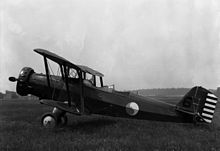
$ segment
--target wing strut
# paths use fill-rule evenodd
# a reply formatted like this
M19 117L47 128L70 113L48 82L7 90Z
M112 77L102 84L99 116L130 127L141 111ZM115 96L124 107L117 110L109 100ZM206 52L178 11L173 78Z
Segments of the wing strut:
M47 59L44 55L44 61L46 73L48 86L49 88L50 95L52 94L51 91L50 80L49 73L50 75L48 65Z
M62 65L60 64L59 64L62 77L63 81L65 78L64 71L62 70L64 70Z
M81 70L79 70L80 86L80 96L81 110L82 115L84 112L84 103L83 90L83 81L82 74L83 74Z
M71 106L71 100L69 92L68 78L67 68L68 67L64 65L64 70L65 82L67 93L68 101L68 105Z

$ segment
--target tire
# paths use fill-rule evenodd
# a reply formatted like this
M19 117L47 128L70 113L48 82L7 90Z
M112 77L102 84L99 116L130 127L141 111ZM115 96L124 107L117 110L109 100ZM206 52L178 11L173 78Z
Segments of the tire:
M46 128L51 129L57 127L58 121L57 123L57 118L54 114L50 113L46 113L42 116L41 121L41 125Z

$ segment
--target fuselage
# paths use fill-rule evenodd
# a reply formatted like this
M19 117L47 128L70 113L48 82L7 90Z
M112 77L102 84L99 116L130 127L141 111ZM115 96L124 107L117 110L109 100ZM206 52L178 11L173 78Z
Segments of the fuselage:
M111 116L124 117L131 118L144 119L164 121L182 121L179 114L175 111L175 105L169 104L149 97L145 97L129 92L124 92L116 91L105 86L103 87L96 87L91 84L89 84L87 80L84 80L83 85L83 93L85 104L86 111L92 114L99 114ZM64 79L60 76L50 76L50 89L48 86L47 78L45 74L39 74L32 71L27 71L29 72L24 72L28 75L19 76L20 81L18 81L17 86L17 91L20 95L24 95L31 94L37 96L41 99L49 99L64 102L68 100L67 96L67 92ZM76 106L80 107L80 86L79 79L75 78L69 78L68 83L70 95L71 102L73 102Z

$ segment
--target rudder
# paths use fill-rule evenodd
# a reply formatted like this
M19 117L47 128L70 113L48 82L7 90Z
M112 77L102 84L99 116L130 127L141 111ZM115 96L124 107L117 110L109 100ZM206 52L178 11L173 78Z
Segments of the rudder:
M204 105L202 108L201 113L201 115L204 121L208 123L211 123L214 115L215 110L217 103L218 98L212 93L208 92L207 95Z

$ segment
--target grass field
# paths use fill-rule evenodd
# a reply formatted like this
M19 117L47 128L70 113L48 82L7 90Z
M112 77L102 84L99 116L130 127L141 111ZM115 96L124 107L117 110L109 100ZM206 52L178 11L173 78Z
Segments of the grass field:
M37 101L13 100L9 101L0 101L0 150L2 151L6 150L27 151L34 150L39 151L45 150L49 151L64 150L96 150L100 151L125 150L143 150L156 151L165 150L169 151L196 150L200 151L205 150L215 151L216 150L220 150L220 108L217 108L217 113L215 114L214 121L211 125L200 125L196 126L192 124L171 123L139 120L133 120L100 116L84 116L80 117L71 115L68 115L68 125L65 127L52 130L45 129L40 126L41 115L46 112L51 111L51 107L43 106Z

